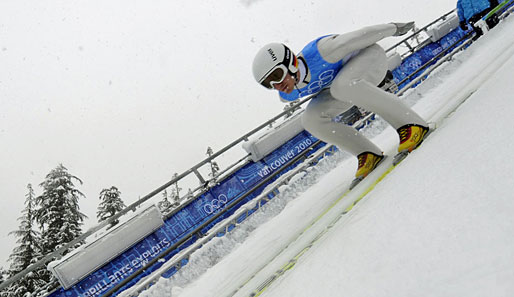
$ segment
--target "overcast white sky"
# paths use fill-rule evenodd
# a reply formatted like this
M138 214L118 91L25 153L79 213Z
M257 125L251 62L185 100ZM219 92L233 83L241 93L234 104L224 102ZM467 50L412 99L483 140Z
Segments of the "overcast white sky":
M27 184L32 183L37 194L42 193L39 185L50 170L61 163L85 183L78 187L87 197L80 202L82 209L91 219L87 226L95 222L99 191L115 184L121 191L127 205L169 180L174 172L182 172L204 158L207 145L217 150L282 110L283 106L274 93L256 85L251 74L251 65L255 52L264 44L275 41L287 43L296 51L319 35L344 32L377 23L414 20L421 26L455 7L454 0L437 0L421 4L415 1L337 1L299 0L149 1L118 0L104 1L36 1L2 0L0 4L0 204L0 241L0 266L7 267L6 260L14 245L14 238L6 233L16 229L25 198Z

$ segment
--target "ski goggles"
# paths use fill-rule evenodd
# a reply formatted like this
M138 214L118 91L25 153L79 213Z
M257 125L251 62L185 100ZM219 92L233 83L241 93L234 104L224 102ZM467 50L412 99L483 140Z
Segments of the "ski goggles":
M287 67L283 64L279 64L270 70L259 82L260 84L269 89L274 89L273 85L275 84L279 84L283 82L288 72Z

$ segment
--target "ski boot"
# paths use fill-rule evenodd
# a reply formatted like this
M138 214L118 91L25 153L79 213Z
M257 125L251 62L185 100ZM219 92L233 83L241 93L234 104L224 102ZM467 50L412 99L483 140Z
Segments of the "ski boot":
M424 138L429 130L430 128L419 125L412 124L408 125L405 125L397 129L400 139L400 144L398 150L399 153L394 157L393 165L397 164L403 160L407 155L418 147L423 142Z
M363 152L357 156L358 160L358 168L356 173L356 177L352 182L350 186L350 190L352 189L359 183L377 167L384 158L384 155L379 155L369 152Z

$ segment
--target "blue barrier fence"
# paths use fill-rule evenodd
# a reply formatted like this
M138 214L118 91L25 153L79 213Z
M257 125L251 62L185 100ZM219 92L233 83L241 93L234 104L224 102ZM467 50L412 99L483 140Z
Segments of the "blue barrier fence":
M462 39L467 33L459 28L457 28L440 39L439 41L430 43L409 56L402 61L401 65L392 71L394 78L400 89L419 76L421 72L415 73L425 64L430 65L436 63L438 59L433 59L444 51L456 47L461 43L457 41ZM416 73L415 75L411 74Z
M87 297L92 296L100 296L134 273L149 262L163 253L185 238L190 238L174 251L168 252L165 258L167 260L196 241L200 235L192 232L223 210L223 214L203 228L200 233L207 232L212 226L233 214L238 208L260 194L266 186L278 178L280 174L275 176L229 209L224 209L230 204L275 172L281 169L290 161L310 147L317 139L304 130L259 162L251 162L239 169L230 176L200 196L170 217L162 227L96 271L67 290L61 288L49 296ZM163 264L158 262L124 286L129 287L143 277L151 273ZM309 154L314 153L322 145L317 145ZM167 275L171 275L174 271L170 271ZM292 168L297 165L293 163ZM283 173L289 171L284 169Z

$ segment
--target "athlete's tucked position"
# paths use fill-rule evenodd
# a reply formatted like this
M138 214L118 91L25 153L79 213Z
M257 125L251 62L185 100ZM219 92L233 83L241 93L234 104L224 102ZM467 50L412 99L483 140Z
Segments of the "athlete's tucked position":
M262 48L257 54L253 62L253 74L256 80L266 88L278 90L281 98L287 101L293 101L310 94L317 94L307 106L302 118L303 127L314 136L358 157L358 167L355 180L361 180L371 172L384 157L382 150L352 127L332 120L337 116L355 105L379 115L397 130L400 139L399 152L410 152L419 146L428 130L428 123L410 108L399 101L396 95L387 92L377 87L384 79L388 70L385 50L375 43L386 37L403 35L413 28L414 23L394 23L371 26L345 34L323 36L307 44L297 57L287 46L280 43L271 43Z

